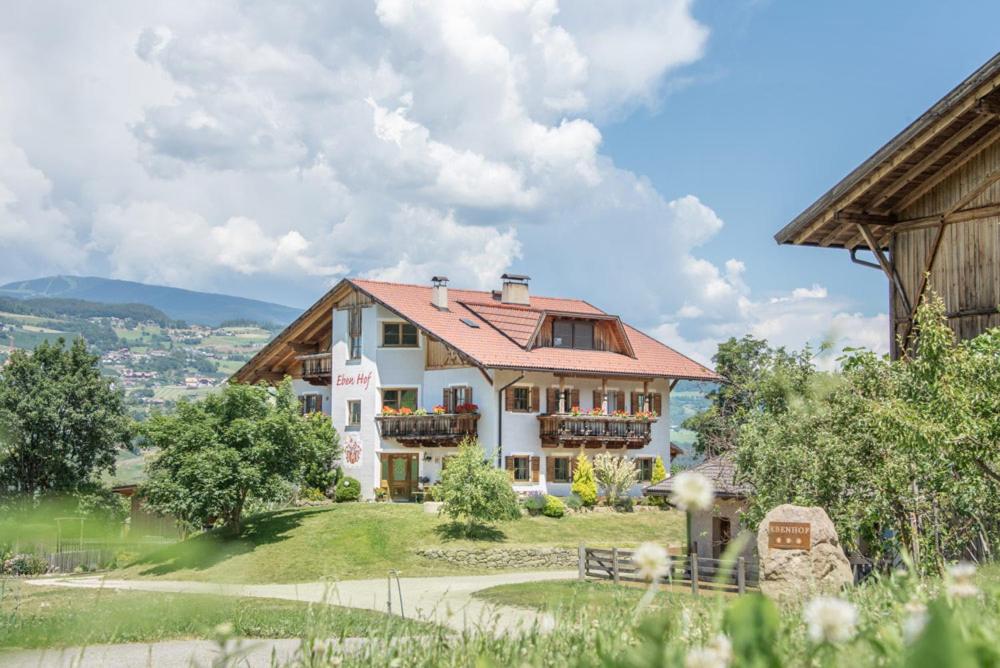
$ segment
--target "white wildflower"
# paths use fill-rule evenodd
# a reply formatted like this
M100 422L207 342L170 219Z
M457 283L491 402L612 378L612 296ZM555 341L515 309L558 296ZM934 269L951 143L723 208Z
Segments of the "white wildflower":
M701 473L686 471L676 475L673 480L673 492L671 496L671 503L681 510L708 510L713 506L714 492L711 481Z
M631 560L636 567L638 575L648 581L655 581L667 574L670 567L670 558L666 549L656 543L646 542L640 545L632 554Z
M902 632L905 642L909 644L916 640L926 625L928 619L928 615L926 605L919 601L912 600L905 605L903 609L906 615L902 623Z
M980 593L973 580L976 573L976 567L973 563L963 562L949 566L948 573L948 583L947 587L949 595L954 598L971 598L976 596Z
M727 636L719 634L706 646L689 650L685 658L685 668L727 668L732 658L732 646Z
M828 597L819 597L812 600L804 609L803 616L806 623L809 636L814 643L828 642L833 643L845 642L853 638L858 615L856 607L852 604L840 599Z
M214 630L216 635L224 637L229 636L234 632L234 625L230 622L225 622L217 625Z

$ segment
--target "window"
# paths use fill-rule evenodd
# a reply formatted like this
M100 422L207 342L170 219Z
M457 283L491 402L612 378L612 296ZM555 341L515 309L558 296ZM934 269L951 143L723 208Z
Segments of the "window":
M652 481L654 460L653 458L646 457L636 459L636 464L639 471L639 481L644 482L648 482Z
M447 413L454 413L458 412L457 407L473 403L472 394L472 388L468 386L456 386L444 389L444 398L443 405Z
M553 330L552 334L553 346L559 348L594 349L594 326L592 322L558 319L553 321Z
M619 392L615 391L608 391L605 396L605 400L607 403L607 413L611 414L618 410L625 410L625 406L619 405Z
M303 394L299 398L302 415L308 415L314 413L322 412L322 395L316 394Z
M530 457L524 456L519 457L512 457L513 465L513 478L515 482L531 482L531 468Z
M361 402L358 400L349 400L347 403L347 419L346 426L349 428L356 428L360 427L361 419Z
M382 345L386 347L418 347L418 333L416 328L413 324L398 322L384 322L382 325Z
M567 457L554 457L549 460L552 465L549 475L549 482L563 483L572 481L571 474L571 460Z
M354 306L349 309L348 325L349 357L350 360L357 360L361 358L362 352L362 312L360 307Z
M531 408L530 387L512 387L513 399L512 411L530 412Z
M408 408L414 411L417 407L417 389L382 389L382 405L396 410L403 408Z

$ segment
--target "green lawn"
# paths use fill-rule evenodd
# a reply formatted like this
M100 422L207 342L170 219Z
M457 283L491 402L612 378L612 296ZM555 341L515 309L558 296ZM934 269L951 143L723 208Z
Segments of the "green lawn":
M156 577L227 582L293 582L314 581L322 578L351 579L384 576L389 569L399 569L404 576L451 574L457 567L442 562L425 559L414 552L420 547L437 546L485 548L534 545L575 547L582 541L590 545L629 546L646 540L669 544L681 543L684 529L683 515L673 511L650 513L587 513L570 515L560 519L534 517L503 523L477 540L458 537L447 520L424 512L421 505L353 503L317 508L276 511L248 519L243 535L236 540L211 532L143 556L120 574L129 577Z
M154 388L154 398L169 401L176 401L186 398L193 401L207 396L214 388L205 388L189 389L182 385L162 385Z
M432 629L432 625L407 621L376 612L272 599L230 597L204 594L177 594L30 586L16 580L0 581L0 649L57 647L103 643L148 642L173 639L214 638L219 624L232 623L232 633L240 637L330 637L366 635L380 629L390 633L408 634Z
M529 608L575 616L584 611L592 615L610 611L623 612L635 609L646 590L642 585L618 585L605 581L584 581L568 580L496 586L473 594L477 597L498 604ZM670 607L672 603L683 601L689 605L715 600L718 594L703 591L697 598L692 596L686 587L677 586L670 588L665 585L661 587L651 603L652 608Z

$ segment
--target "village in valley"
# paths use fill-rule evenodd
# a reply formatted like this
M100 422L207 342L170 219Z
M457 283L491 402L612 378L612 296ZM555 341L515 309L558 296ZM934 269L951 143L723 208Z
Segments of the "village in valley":
M56 167L40 138L20 129L35 111L0 115L0 451L0 666L278 666L738 668L828 667L963 668L1000 666L1000 95L1000 53L971 50L924 57L925 74L883 91L889 56L850 69L812 46L837 31L820 8L752 6L735 32L729 16L680 0L667 12L631 5L601 10L546 1L508 7L377 2L374 6L120 8L119 24L103 26L112 81L130 117L115 118L103 77L84 79L101 92L94 133L115 168L69 148ZM74 27L95 18L87 6L62 30L44 29L47 4L5 12L19 28L0 41L0 72L27 69L37 45L99 45ZM808 83L821 64L858 87L822 125L785 107L779 143L769 104L835 104ZM745 89L747 58L705 51L714 32L788 73L766 96ZM715 148L762 162L754 170L718 165L733 201L689 167L711 163ZM775 33L749 20L760 14L798 25L802 63L775 50ZM767 109L685 108L685 101L728 86ZM41 100L67 76L21 78L13 91ZM654 145L650 128L674 128L674 103L692 136ZM37 122L54 133L75 112L45 104ZM693 194L665 198L675 181L718 202L718 213ZM873 121L871 82L892 114ZM953 19L913 6L913 16L928 25ZM706 118L720 141L692 140ZM871 30L892 19L871 8Z

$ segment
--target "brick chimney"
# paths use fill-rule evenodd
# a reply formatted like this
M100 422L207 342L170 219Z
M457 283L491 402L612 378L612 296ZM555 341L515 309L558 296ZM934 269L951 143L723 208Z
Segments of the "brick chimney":
M432 304L440 310L448 310L448 287L447 289L448 278L444 276L434 276L432 279Z
M504 273L501 278L502 282L501 302L507 304L530 305L530 299L528 285L530 277L523 275Z

